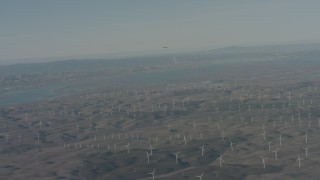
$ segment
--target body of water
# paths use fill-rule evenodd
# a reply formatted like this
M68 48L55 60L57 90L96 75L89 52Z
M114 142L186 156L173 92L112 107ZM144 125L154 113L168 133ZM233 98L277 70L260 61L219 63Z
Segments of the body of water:
M61 85L48 85L46 86L40 87L28 90L16 91L8 92L0 96L0 106L8 105L19 104L24 103L37 101L46 99L53 98L58 96L59 95L55 93L55 90L61 87Z

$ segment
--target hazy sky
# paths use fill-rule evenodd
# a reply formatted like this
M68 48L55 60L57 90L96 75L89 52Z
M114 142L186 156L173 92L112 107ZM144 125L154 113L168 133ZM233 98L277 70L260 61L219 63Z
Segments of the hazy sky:
M18 0L0 0L0 60L41 57L52 57L82 55L87 54L108 53L147 52L161 49L161 45L166 45L171 49L196 49L234 45L263 43L310 42L320 42L320 10L320 0Z

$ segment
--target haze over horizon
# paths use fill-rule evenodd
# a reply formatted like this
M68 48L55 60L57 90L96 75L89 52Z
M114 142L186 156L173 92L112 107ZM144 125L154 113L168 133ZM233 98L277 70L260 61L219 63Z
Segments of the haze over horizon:
M57 1L47 1L33 0L27 1L12 0L0 2L0 20L1 24L0 33L0 62L16 59L51 57L69 57L94 54L113 54L147 52L159 52L167 50L161 48L162 44L168 46L170 50L184 50L220 47L234 45L243 45L300 42L320 42L318 35L320 27L316 22L320 16L318 9L320 2L314 0L302 1L278 1L274 0L259 2L251 0L240 1L208 1L177 0L151 1L144 0L134 1L97 1L91 2L83 0Z

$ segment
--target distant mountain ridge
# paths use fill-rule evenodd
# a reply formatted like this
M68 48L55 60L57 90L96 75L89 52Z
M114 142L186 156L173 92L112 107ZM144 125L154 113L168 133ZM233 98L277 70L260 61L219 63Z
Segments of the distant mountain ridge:
M314 43L312 44L292 44L274 45L254 46L230 46L222 48L210 50L209 53L226 54L246 53L290 53L294 52L313 51L320 50L320 43Z
M272 45L250 46L231 46L215 49L209 50L205 52L200 50L196 50L187 52L169 52L162 54L148 54L125 57L117 57L95 58L94 56L86 58L55 58L57 59L51 58L46 60L42 60L38 59L33 62L32 60L22 61L13 62L5 64L0 64L0 74L9 71L13 70L17 72L23 69L30 69L30 71L34 71L34 66L36 66L43 71L59 66L59 71L66 69L76 69L81 67L87 67L84 69L89 69L93 67L106 66L106 62L114 64L120 63L120 61L125 62L129 65L132 63L143 63L149 61L170 61L171 63L173 57L184 59L190 59L199 57L204 56L216 59L240 59L253 58L259 58L256 56L266 56L290 53L298 53L302 52L315 54L314 51L318 55L320 51L320 43L308 43L304 44L290 44Z

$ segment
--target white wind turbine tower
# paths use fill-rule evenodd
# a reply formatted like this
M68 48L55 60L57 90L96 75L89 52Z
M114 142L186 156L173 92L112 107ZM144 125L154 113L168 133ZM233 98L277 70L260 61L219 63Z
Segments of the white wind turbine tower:
M279 91L277 98L276 96L278 103L280 100L280 98L281 96Z
M204 154L204 146L206 145L201 145L203 146L199 147L201 150L201 156L205 155Z
M291 118L291 122L294 122L294 116L292 114Z
M130 145L128 141L128 143L125 147L127 148L128 155L130 152Z
M193 126L193 127L195 131L196 125L195 121L193 124L192 122Z
M289 103L289 108L291 105L291 91L289 91L288 97Z
M221 136L223 143L225 141L224 136L224 131L221 132Z
M278 158L278 153L277 152L279 151L274 150L276 151L271 151L274 152L275 156L275 160L279 159Z
M280 146L282 146L282 137L281 133L279 138L278 138Z
M310 129L312 121L310 119L308 122L308 126Z
M175 160L177 164L178 162L178 155L181 153L179 152L175 153L171 153L175 156Z
M219 160L219 166L222 167L222 162L224 161L222 157L222 153L221 156L218 158L216 159Z
M244 122L245 128L247 128L248 122Z
M302 149L306 150L305 151L305 155L307 159L308 156L308 152L309 146L306 147Z
M200 179L198 180L202 180L202 175L203 177L204 173L203 171L202 174L198 176L194 176L197 177Z
M212 124L211 123L211 117L209 117L208 120L208 125Z
M285 128L289 127L287 125L287 121L285 119Z
M19 144L21 144L21 134L19 134L18 137Z
M271 145L272 141L269 141L268 144L268 150L271 151Z
M151 155L153 154L149 154L146 150L147 161L148 159L148 165L150 161L150 155Z
M152 176L152 180L156 179L155 178L155 170L154 168L153 172L147 174L153 175Z
M153 155L153 149L154 149L150 143L149 149L150 151L150 155Z
M184 142L185 148L187 145L187 140L185 134L184 136Z
M300 120L300 117L299 119L299 127L303 126L302 125L302 122L304 121Z
M40 142L40 135L38 131L37 133L38 145Z
M262 159L263 167L264 169L266 167L265 160L265 159L267 159L262 156L259 157Z
M303 160L298 153L298 159L297 160L299 169L301 166L301 161Z
M232 151L234 150L233 145L233 141L232 143L231 139L229 139L231 151Z
M9 140L8 137L9 137L8 133L5 133L6 142L8 145Z
M308 143L308 131L306 131L304 136L305 138L305 143Z
M266 139L266 133L264 129L262 134L261 135L263 136L264 142Z

